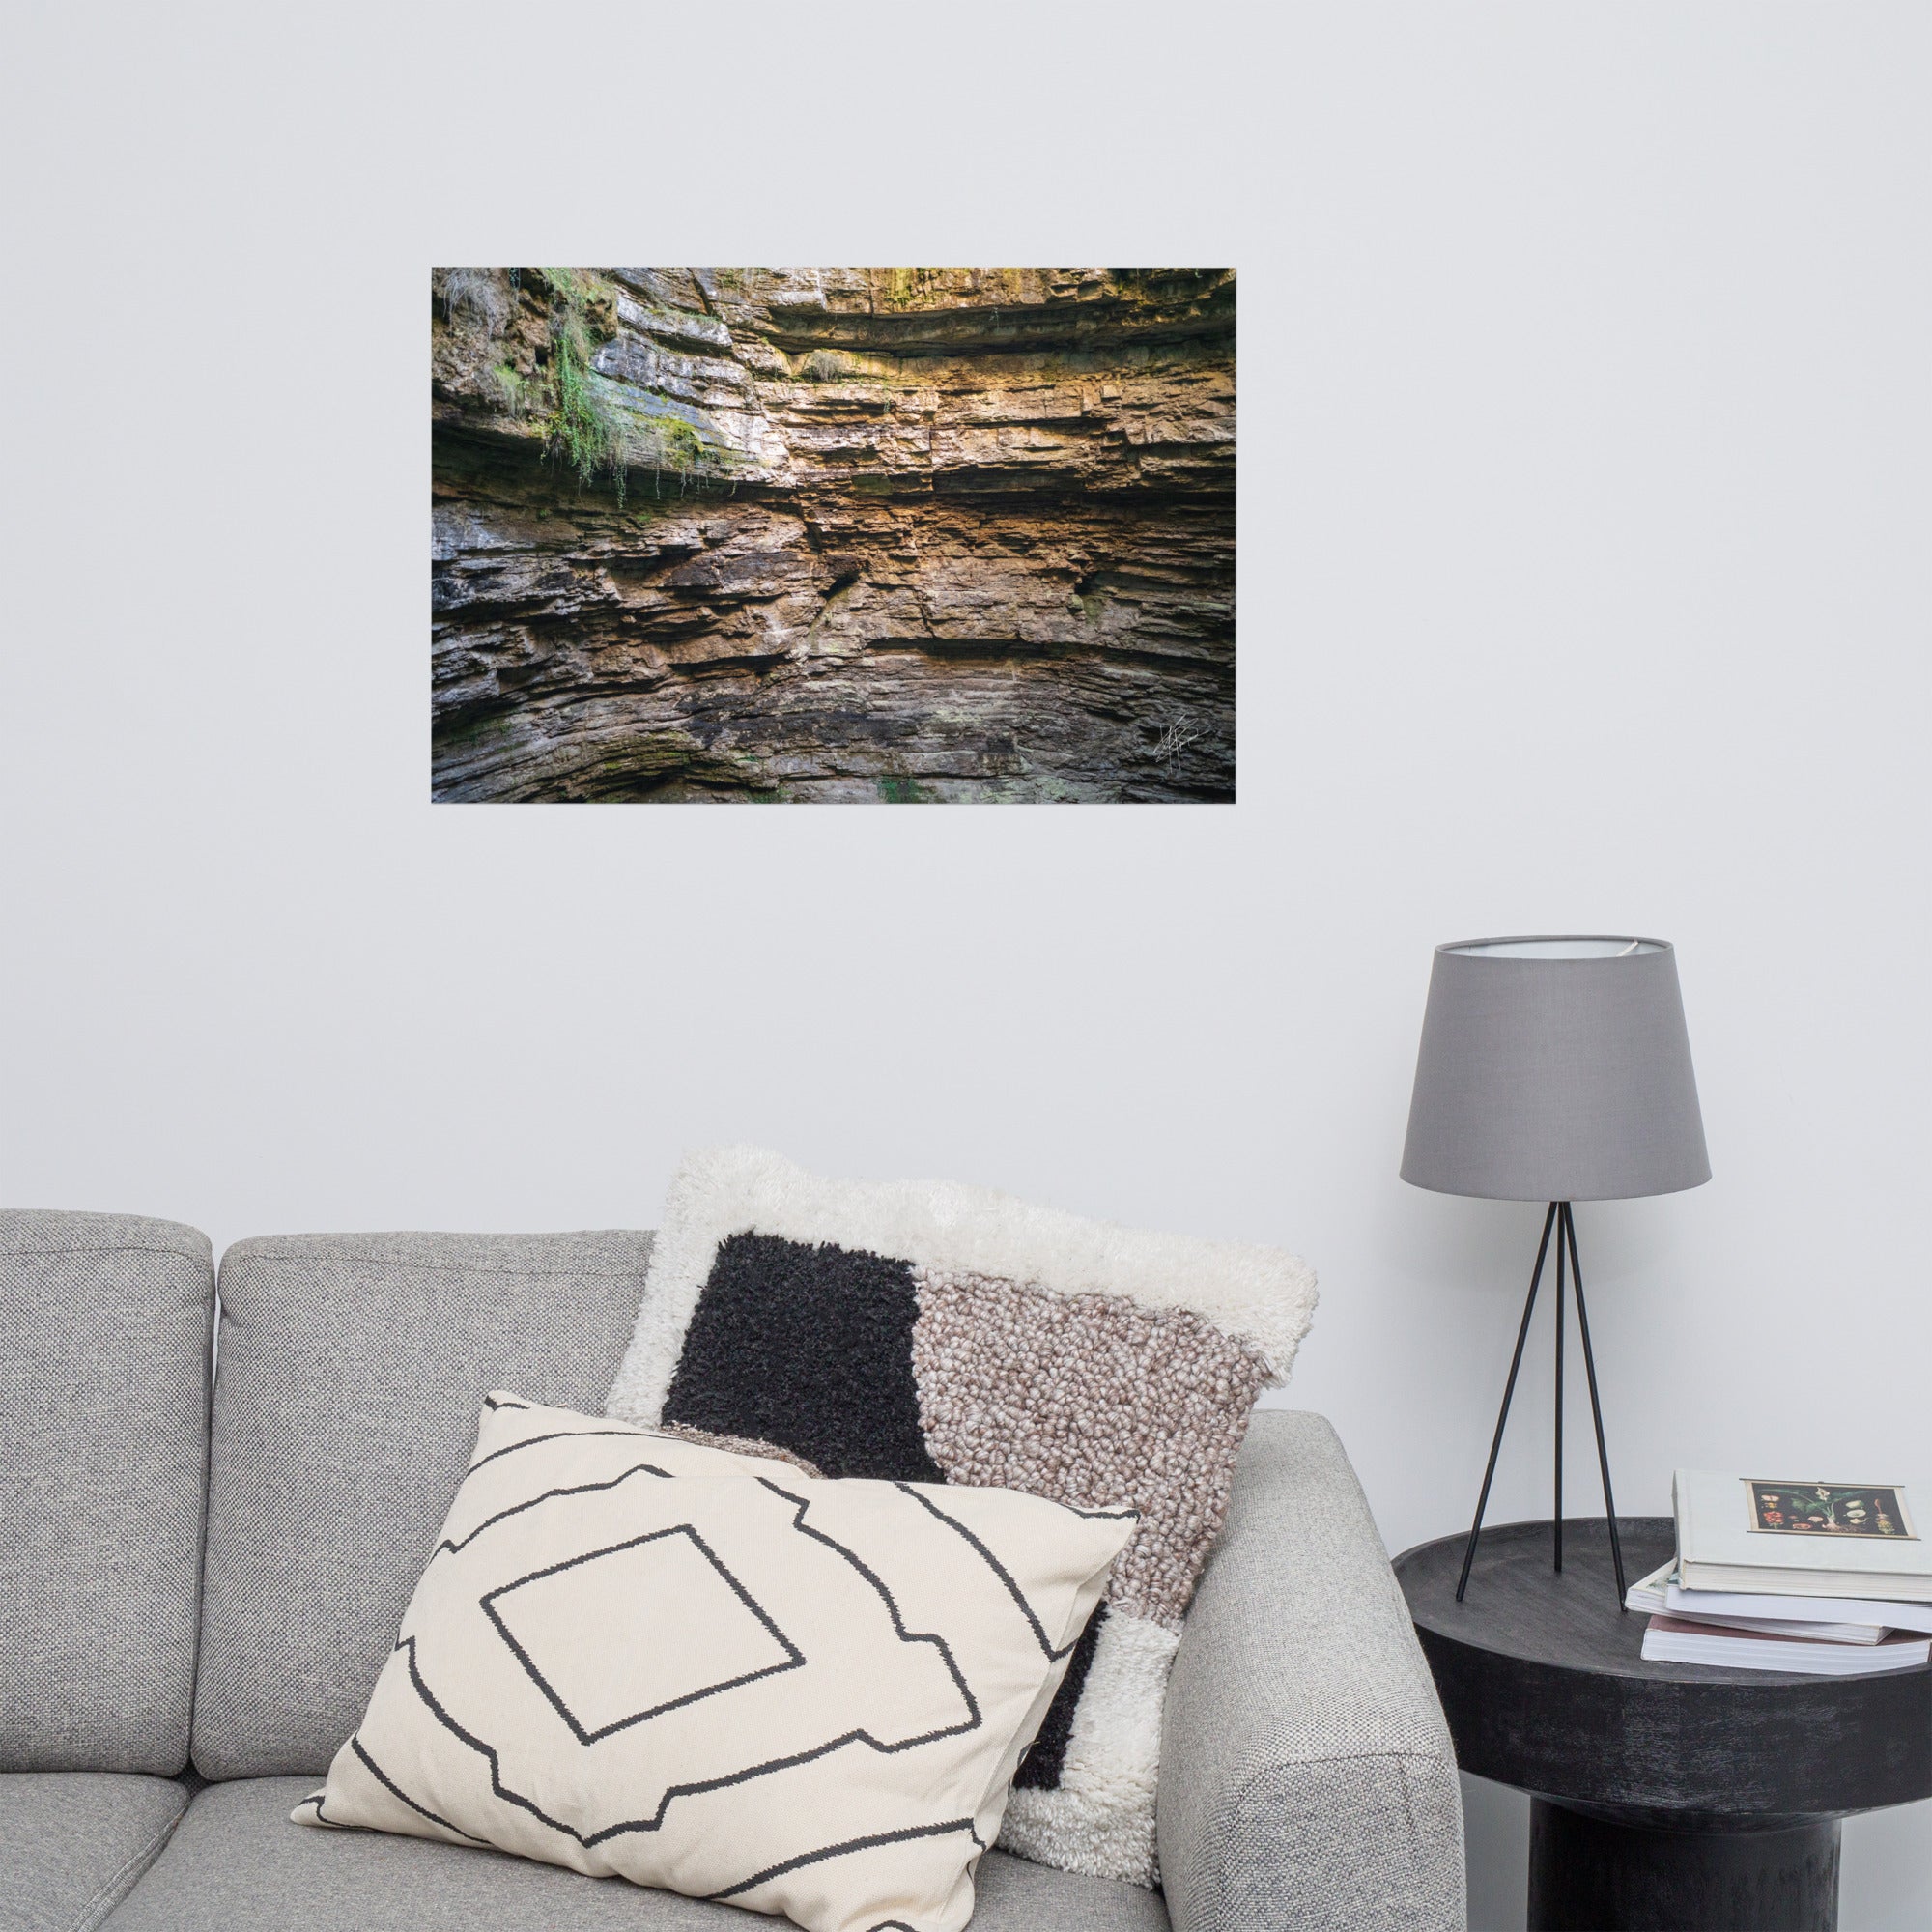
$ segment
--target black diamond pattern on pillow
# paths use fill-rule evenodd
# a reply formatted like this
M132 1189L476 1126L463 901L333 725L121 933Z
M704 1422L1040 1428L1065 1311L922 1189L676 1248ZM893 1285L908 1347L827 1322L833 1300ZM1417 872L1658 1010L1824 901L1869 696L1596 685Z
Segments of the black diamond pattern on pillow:
M571 1557L492 1590L480 1599L482 1608L525 1669L582 1744L587 1745L670 1711L803 1665L804 1656L722 1562L694 1526L686 1522ZM611 1622L609 1606L613 1596L640 1606L637 1623ZM714 1668L722 1638L735 1667L721 1674ZM647 1616L644 1606L680 1605L680 1617ZM700 1647L708 1662L695 1666L688 1654ZM701 1647L694 1625L703 1624Z
M809 1460L829 1477L861 1477L930 1483L945 1481L923 1437L910 1342L920 1309L909 1264L862 1250L798 1243L768 1236L741 1233L722 1241L691 1320L663 1411L663 1421L776 1444Z

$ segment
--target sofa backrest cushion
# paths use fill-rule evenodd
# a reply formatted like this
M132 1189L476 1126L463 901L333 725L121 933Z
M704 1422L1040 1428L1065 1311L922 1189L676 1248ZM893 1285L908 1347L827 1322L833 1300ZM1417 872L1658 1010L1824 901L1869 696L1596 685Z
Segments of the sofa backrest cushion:
M597 1410L627 1343L642 1292L651 1236L639 1232L522 1236L400 1234L282 1236L240 1242L223 1255L202 1644L192 1744L196 1769L211 1778L323 1773L359 1719L473 1448L475 1415L490 1389L513 1388L540 1404Z
M179 1774L187 1760L204 1512L213 1268L209 1238L185 1225L134 1216L0 1210L0 1770Z

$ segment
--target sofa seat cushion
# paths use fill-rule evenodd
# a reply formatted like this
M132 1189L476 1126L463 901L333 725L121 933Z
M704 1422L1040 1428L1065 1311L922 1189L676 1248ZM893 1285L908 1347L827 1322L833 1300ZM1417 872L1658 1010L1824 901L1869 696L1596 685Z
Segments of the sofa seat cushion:
M651 1241L647 1233L526 1235L398 1235L283 1236L241 1242L224 1254L200 1665L195 1690L194 1763L209 1777L320 1774L357 1724L470 1454L478 1406L491 1388L513 1387L534 1400L580 1410L599 1408L636 1314Z
M153 1861L188 1804L186 1788L174 1780L142 1776L86 1773L0 1773L0 1924L10 1932L93 1932Z
M314 1787L309 1779L270 1778L213 1785L200 1793L163 1855L108 1923L111 1932L737 1932L775 1922L729 1905L709 1904L472 1848L360 1832L316 1832L289 1823L289 1813ZM980 1861L972 1932L1168 1932L1160 1896L1120 1882L1080 1878L990 1852Z
M42 1211L0 1211L0 1770L177 1774L187 1762L205 1492L213 1273L208 1237L179 1224L132 1216Z

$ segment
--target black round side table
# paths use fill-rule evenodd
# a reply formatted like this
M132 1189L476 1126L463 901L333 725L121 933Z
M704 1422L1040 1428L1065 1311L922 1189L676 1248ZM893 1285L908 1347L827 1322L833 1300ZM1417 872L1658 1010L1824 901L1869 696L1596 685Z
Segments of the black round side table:
M1645 1662L1638 1656L1646 1617L1618 1611L1605 1520L1565 1520L1563 1572L1552 1571L1549 1522L1512 1523L1483 1530L1463 1603L1454 1600L1465 1537L1447 1537L1407 1550L1395 1565L1463 1769L1533 1794L1527 1920L1533 1932L1830 1932L1835 1927L1841 1816L1932 1796L1932 1667L1833 1678ZM1675 1533L1670 1519L1618 1518L1628 1576L1642 1577L1672 1554Z

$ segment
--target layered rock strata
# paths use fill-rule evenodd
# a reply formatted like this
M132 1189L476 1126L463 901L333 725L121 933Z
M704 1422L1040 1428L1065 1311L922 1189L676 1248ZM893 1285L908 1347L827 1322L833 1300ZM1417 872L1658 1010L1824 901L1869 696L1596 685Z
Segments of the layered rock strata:
M1235 276L1229 270L522 269L436 270L432 307L434 795L440 800L1232 800L1235 789Z

